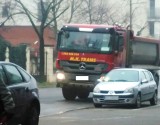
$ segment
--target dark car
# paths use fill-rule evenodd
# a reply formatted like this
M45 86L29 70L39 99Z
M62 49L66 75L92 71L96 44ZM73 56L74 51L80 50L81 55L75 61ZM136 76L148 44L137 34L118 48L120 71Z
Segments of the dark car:
M14 115L11 121L11 123L17 124L28 125L38 125L40 112L40 104L38 92L37 83L35 79L21 67L15 64L11 63L4 62L0 61L0 73L2 73L3 79L7 87L8 87L12 94L15 104Z

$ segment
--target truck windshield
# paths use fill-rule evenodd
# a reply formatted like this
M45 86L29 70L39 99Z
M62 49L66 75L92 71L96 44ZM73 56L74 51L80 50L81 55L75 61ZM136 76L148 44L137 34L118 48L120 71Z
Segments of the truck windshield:
M78 32L65 32L60 35L59 47L58 48L63 51L68 51L85 52L93 52L104 53L108 53L112 51L111 37L112 36L108 33L100 33Z

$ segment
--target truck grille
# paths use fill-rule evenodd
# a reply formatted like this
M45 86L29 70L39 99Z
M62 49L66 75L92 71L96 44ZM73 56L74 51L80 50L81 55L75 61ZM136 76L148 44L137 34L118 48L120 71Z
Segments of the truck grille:
M87 62L81 62L65 61L60 61L60 66L64 68L62 69L66 72L70 72L75 73L73 72L77 73L81 73L85 74L83 73L96 74L101 74L103 70L104 71L107 67L108 65L104 63L99 63ZM80 67L82 66L81 64L83 63L84 69L85 70L81 70Z

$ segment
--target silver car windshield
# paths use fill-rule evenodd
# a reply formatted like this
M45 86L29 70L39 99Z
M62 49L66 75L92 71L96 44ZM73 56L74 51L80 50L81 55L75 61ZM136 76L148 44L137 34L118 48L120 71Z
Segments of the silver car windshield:
M112 71L108 73L105 77L105 81L110 81L113 82L111 81L116 82L138 82L139 80L139 72L134 70L112 70Z

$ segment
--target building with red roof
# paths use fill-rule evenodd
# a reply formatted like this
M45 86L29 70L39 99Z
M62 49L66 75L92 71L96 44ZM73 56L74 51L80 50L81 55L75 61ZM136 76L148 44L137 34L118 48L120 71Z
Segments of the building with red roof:
M0 27L0 37L1 37L7 41L13 46L18 46L22 44L26 44L29 47L30 53L29 57L26 57L29 61L26 67L26 70L32 74L38 74L39 71L38 70L39 60L38 62L39 48L39 39L37 35L32 26L2 26L4 27ZM53 30L49 27L47 27L44 32L44 39L45 55L45 72L47 75L47 81L53 81L53 49L56 44L56 43ZM49 65L48 68L46 65ZM47 51L47 56L46 54Z
M24 44L29 45L32 51L32 52L37 53L39 50L39 42L38 42L39 40L37 35L32 26L2 26L4 27L0 27L0 37L2 37L7 41L13 46L17 46L21 44ZM54 47L56 42L54 36L53 30L51 28L47 27L44 32L44 44L45 46Z

